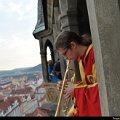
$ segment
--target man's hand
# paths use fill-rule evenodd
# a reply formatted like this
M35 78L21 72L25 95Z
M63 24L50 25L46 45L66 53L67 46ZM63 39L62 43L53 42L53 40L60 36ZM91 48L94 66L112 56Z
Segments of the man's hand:
M68 81L65 88L64 93L64 98L66 99L71 96L73 95L74 89L74 83L70 81Z
M64 98L66 99L72 95L73 95L74 87L74 83L69 80L68 79L65 83L64 92ZM59 81L57 84L57 89L60 91L62 87L62 81Z
M62 85L63 81L59 81L57 84L57 88L60 92L62 88ZM67 81L65 83L64 91L66 86Z

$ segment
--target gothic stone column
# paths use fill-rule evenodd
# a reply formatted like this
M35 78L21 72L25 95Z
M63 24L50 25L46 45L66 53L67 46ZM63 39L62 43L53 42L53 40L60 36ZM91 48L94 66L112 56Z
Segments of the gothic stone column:
M61 29L62 31L69 30L73 31L79 34L79 30L78 26L77 15L78 14L77 9L77 0L59 0L60 7L60 11L61 13L59 17L59 18L61 25ZM78 69L77 65L78 67L78 63L75 61L71 63L72 65L71 64L71 69L75 70L76 75L76 79L80 79L79 67Z
M46 57L46 51L43 49L42 44L43 44L41 39L40 41L39 39L40 48L41 60L42 70L43 74L43 78L44 82L48 82L48 75L47 70Z

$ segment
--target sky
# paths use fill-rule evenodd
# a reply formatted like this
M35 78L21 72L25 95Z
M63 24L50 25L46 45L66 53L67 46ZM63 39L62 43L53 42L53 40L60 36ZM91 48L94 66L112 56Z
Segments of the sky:
M0 0L0 70L11 70L17 68L27 67L31 67L37 65L41 63L40 50L39 46L39 42L37 39L36 40L32 34L35 28L37 21L37 4L38 0Z

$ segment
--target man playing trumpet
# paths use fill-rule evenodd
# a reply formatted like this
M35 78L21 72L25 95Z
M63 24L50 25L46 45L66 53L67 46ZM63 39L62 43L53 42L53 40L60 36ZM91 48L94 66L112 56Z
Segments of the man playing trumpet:
M63 56L65 60L77 60L79 64L80 73L81 77L81 80L78 80L77 83L73 84L72 82L68 82L68 88L67 86L64 92L65 92L64 98L65 96L66 98L71 95L73 96L74 105L72 107L68 113L67 116L101 116L100 101L99 97L98 84L96 78L96 71L94 54L93 47L90 41L88 40L90 39L88 35L89 34L86 34L80 37L76 33L69 31L63 31L65 32L61 32L57 37L55 43L56 50ZM58 83L58 86L60 86L60 83Z

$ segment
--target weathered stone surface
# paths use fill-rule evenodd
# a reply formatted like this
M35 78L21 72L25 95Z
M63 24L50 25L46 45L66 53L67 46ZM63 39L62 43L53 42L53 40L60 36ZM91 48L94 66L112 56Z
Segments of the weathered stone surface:
M54 116L56 111L57 104L56 103L48 102L46 103L45 103L40 107L44 110L46 110L49 116Z
M97 71L97 76L99 84L100 95L101 103L102 115L105 116L120 116L120 111L119 113L120 107L120 97L120 83L119 85L120 77L120 52L120 27L120 12L118 2L118 0L90 0L92 1L87 0L88 11L90 23L91 30L94 48L95 52L95 56Z

